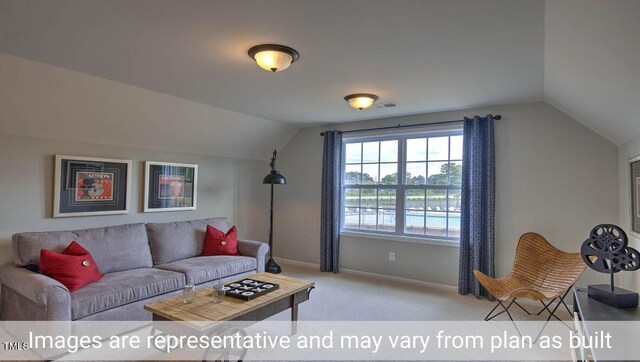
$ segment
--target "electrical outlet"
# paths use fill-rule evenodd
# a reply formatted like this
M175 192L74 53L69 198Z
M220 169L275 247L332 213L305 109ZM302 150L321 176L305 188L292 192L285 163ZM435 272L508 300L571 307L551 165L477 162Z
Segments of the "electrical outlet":
M389 252L389 261L396 261L396 256L395 252Z

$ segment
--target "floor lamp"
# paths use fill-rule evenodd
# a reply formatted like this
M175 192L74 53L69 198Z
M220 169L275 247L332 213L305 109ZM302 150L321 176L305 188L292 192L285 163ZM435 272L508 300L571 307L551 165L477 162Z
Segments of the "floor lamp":
M286 178L275 169L275 164L277 155L277 151L274 149L270 164L271 168L271 172L264 177L263 184L270 184L271 188L270 209L270 218L269 235L269 258L265 265L265 271L267 272L276 274L281 272L281 267L277 264L273 258L273 209L274 189L274 185L282 185L286 184Z

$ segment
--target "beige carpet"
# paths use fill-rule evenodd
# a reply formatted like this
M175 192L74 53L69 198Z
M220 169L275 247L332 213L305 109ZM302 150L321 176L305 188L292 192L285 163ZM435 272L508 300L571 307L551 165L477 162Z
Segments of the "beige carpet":
M352 320L387 321L391 320L440 321L481 321L495 304L485 299L478 299L470 295L462 296L453 288L419 285L411 283L390 281L385 279L348 273L322 273L314 268L282 264L283 274L316 282L316 287L311 293L310 299L299 306L299 320ZM514 305L510 310L515 320L546 320L547 314L531 317ZM522 304L532 311L539 311L542 305L522 300ZM290 313L285 311L268 320L288 320ZM563 319L570 319L570 316L562 306L557 313ZM496 318L496 320L508 320L504 314Z

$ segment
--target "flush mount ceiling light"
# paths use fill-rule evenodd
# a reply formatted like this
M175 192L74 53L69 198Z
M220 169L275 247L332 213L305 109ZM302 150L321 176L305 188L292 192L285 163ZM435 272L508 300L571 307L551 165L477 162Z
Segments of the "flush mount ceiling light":
M299 59L299 53L294 49L286 46L274 44L264 44L260 45L256 45L248 50L248 55L257 62L257 63L262 69L273 72L281 71L287 69L291 64Z
M379 99L379 97L373 94L361 93L356 93L358 94L353 94L345 96L344 99L346 101L353 107L357 109L362 110L366 109L372 106L375 101Z

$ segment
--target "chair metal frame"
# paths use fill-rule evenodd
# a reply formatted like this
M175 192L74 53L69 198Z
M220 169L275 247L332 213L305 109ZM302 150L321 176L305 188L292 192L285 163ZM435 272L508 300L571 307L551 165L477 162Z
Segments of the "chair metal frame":
M542 236L536 233L526 233L521 236L516 250L516 254L512 271L507 277L499 279L492 278L475 269L474 274L482 286L497 300L496 304L483 320L489 321L502 314L506 313L519 334L521 334L509 310L514 303L529 315L539 315L546 311L549 315L544 326L553 318L564 323L556 313L562 304L571 316L571 311L564 300L577 280L586 268L580 253L566 253L554 247ZM517 298L526 298L539 301L543 306L541 310L534 314L517 302ZM501 311L494 313L498 307L502 307ZM536 339L542 334L543 328ZM550 301L545 303L545 299Z
M525 312L529 315L538 315L542 314L545 310L549 312L549 316L547 320L549 320L553 317L560 321L563 321L554 313L560 305L564 305L564 306L568 313L572 316L572 312L567 305L564 299L571 289L569 288L560 296L553 299L546 304L541 299L540 302L543 306L543 307L539 312L535 313L530 312L515 300L518 298L513 299L506 308L502 302L503 301L499 301L494 307L487 315L484 319L485 321L489 321L501 314L506 312L510 319L513 321L512 317L508 311L512 304L516 305ZM560 299L552 311L549 308L553 303L556 299ZM490 315L500 306L502 306L503 310L497 313L492 316Z

